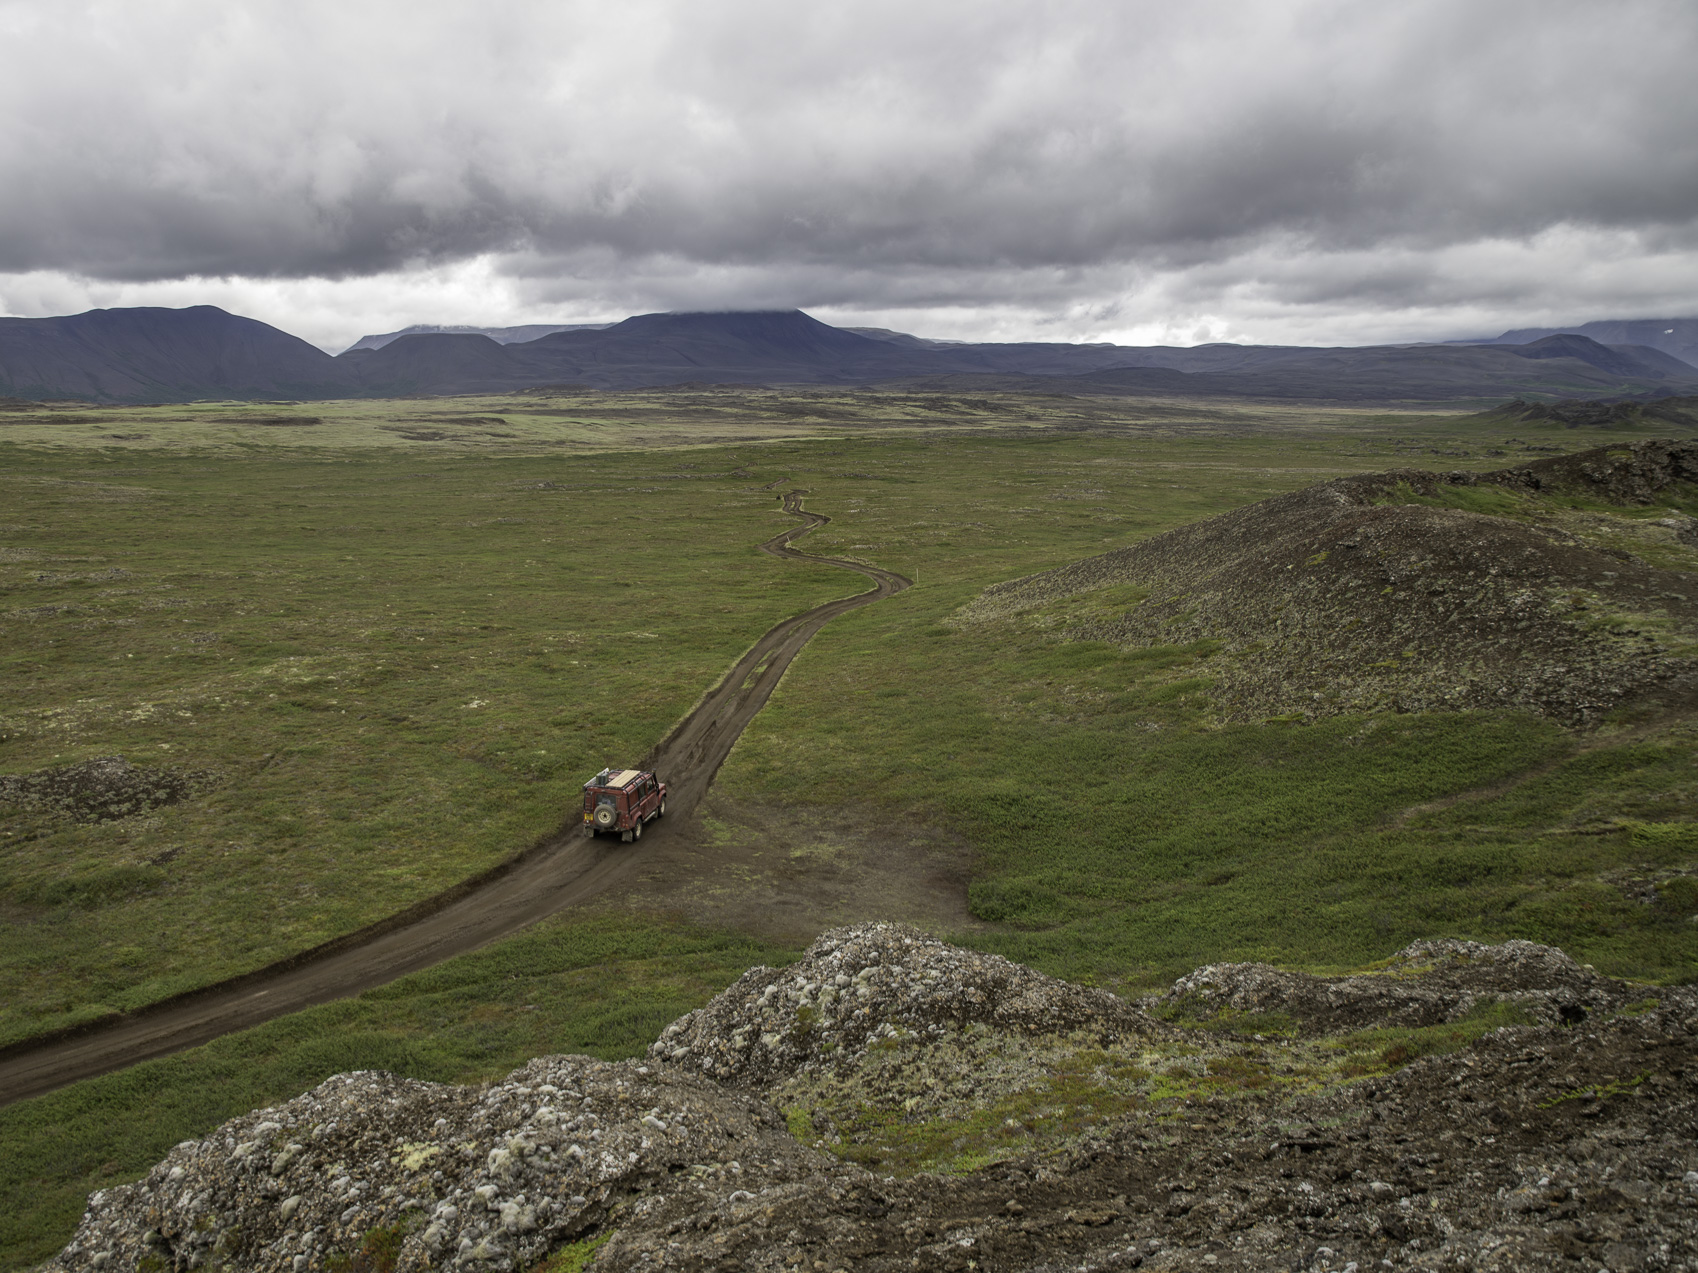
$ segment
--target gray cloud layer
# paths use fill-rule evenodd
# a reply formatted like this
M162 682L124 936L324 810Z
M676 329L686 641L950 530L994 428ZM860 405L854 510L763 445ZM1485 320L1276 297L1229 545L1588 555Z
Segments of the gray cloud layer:
M50 272L133 284L195 276L355 279L484 257L531 303L805 304L850 309L1003 306L1052 315L1083 304L1110 322L1126 297L1183 308L1468 306L1484 297L1560 306L1547 271L1662 262L1675 295L1698 279L1698 8L1687 0L1212 3L1126 0L864 0L811 4L774 0L458 3L0 0L0 273ZM1661 300L1654 277L1618 294Z

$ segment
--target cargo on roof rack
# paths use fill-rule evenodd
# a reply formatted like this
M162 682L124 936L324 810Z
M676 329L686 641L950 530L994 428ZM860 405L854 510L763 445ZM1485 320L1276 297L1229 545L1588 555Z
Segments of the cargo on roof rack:
M605 768L583 785L583 823L592 837L605 833L619 832L624 843L640 839L644 824L665 814L667 787L654 773L633 769Z

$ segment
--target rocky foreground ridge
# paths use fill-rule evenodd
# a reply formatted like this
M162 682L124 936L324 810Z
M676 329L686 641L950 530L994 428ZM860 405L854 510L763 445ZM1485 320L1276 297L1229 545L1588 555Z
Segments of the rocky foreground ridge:
M546 1056L485 1087L449 1087L369 1072L336 1076L287 1104L251 1113L173 1151L141 1182L98 1192L53 1270L527 1270L592 1252L594 1270L843 1270L1374 1269L1698 1269L1698 991L1623 984L1534 943L1421 942L1357 976L1319 977L1250 964L1206 966L1138 1006L889 924L828 932L788 969L755 968L708 1005L671 1025L641 1062Z

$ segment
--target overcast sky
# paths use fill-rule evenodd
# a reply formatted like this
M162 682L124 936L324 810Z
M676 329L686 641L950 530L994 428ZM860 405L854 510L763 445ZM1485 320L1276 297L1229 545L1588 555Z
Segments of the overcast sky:
M0 0L0 313L35 317L102 306L220 304L338 350L360 335L419 322L490 324L608 320L650 310L800 307L824 319L954 338L1345 343L1493 334L1509 326L1698 313L1698 9L1693 0L1234 0L594 0L404 0Z

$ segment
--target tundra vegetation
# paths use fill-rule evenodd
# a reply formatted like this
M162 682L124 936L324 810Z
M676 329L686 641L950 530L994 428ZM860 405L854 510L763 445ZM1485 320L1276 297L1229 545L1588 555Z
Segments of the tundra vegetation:
M1535 938L1618 977L1689 978L1698 949L1693 723L1623 715L1582 733L1525 712L1376 713L1227 724L1211 696L1211 642L1136 647L1072 637L1138 601L1137 589L1100 590L981 625L953 621L984 589L1326 478L1397 467L1486 469L1644 433L1435 416L1105 400L725 391L397 403L33 409L0 415L0 651L9 692L0 707L0 774L17 779L120 754L153 781L126 814L12 782L0 796L0 1041L17 1041L244 972L384 917L560 829L584 774L643 754L768 625L853 587L841 572L762 556L755 545L786 526L774 493L798 487L833 522L797 545L901 571L916 587L830 624L803 654L721 772L710 812L713 848L745 874L776 828L799 846L781 868L807 873L810 826L838 809L869 835L951 839L972 847L958 942L1125 993L1154 988L1201 963L1238 958L1332 971L1373 963L1417 937ZM4 1265L41 1260L68 1236L89 1189L136 1177L177 1141L350 1068L455 1082L495 1076L544 1051L627 1057L754 962L785 963L813 933L772 930L724 899L748 881L706 860L690 895L632 892L379 990L1 1111ZM1012 1118L1005 1110L981 1147L917 1127L892 1153L907 1168L972 1161ZM1574 516L1636 520L1698 510L1690 491L1650 510L1569 509ZM1474 512L1533 514L1524 499L1464 487Z

